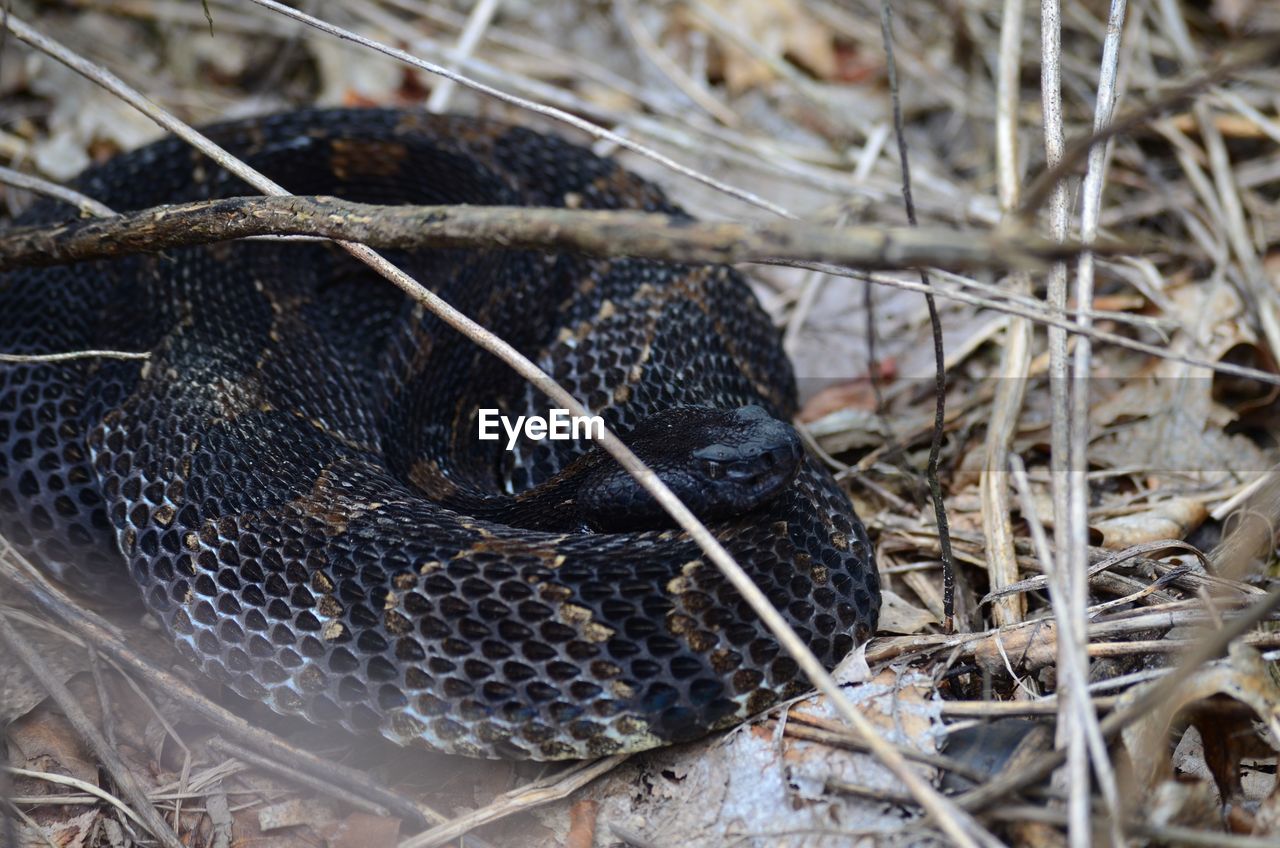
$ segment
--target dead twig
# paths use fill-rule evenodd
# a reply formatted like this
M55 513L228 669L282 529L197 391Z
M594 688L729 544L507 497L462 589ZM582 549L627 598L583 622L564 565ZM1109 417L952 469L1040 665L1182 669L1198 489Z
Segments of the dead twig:
M0 639L42 685L78 734L94 753L132 807L130 817L152 834L166 848L184 848L183 843L163 819L150 801L145 790L116 750L106 739L62 681L48 666L35 649L13 626L4 614L0 612Z
M400 843L398 848L433 848L453 840L480 826L566 798L590 782L620 765L630 755L622 754L575 765L542 781L538 781L503 795L483 807L442 824Z
M1005 331L1000 370L986 442L986 458L980 481L981 517L989 559L987 569L993 589L1017 582L1018 572L1006 465L1026 390L1031 358L1032 324L1026 318L1010 318ZM1023 0L1005 0L1002 18L999 60L996 128L998 192L1003 213L1009 216L1016 207L1021 188L1021 177L1018 167L1018 102L1023 21ZM1026 616L1026 602L1022 596L1001 598L992 608L992 618L996 625L1016 624ZM1023 273L1013 273L1005 283L1018 292L1030 293L1030 276Z
M12 229L0 235L0 272L24 266L56 265L259 236L308 236L356 242L379 248L452 247L561 250L602 257L633 256L677 262L726 263L802 260L834 262L856 267L882 269L942 265L958 268L1038 267L1045 262L1079 255L1076 247L1021 236L938 228L880 227L827 228L788 222L765 223L699 222L667 215L629 211L469 206L376 206L332 198L291 196L244 197L162 206L112 217Z
M946 413L947 376L941 323L934 295L934 289L927 271L921 270L920 279L928 312L934 350L935 382L935 415L926 473L938 528L943 570L944 627L948 632L954 629L954 607L955 573L946 509L938 476L938 470ZM902 113L897 87L896 65L894 60L892 14L888 0L881 0L881 24L883 41L887 59L886 63L902 179L902 191L907 218L911 227L918 226L912 191L907 142L904 135Z
M0 558L0 576L11 590L54 618L62 622L86 644L92 644L101 653L132 670L142 682L209 722L225 736L236 740L247 748L299 772L305 773L365 799L373 805L384 807L407 822L421 826L429 821L443 821L443 816L392 792L364 773L321 758L298 748L228 711L168 671L157 668L131 646L129 640L112 626L68 597L34 569L11 552Z
M29 191L65 202L76 207L82 215L109 216L116 214L113 210L95 199L67 187L36 176L17 171L11 168L0 166L0 183Z
M1229 645L1280 606L1280 585L1240 616L1224 622L1221 628L1208 634L1185 655L1175 671L1146 686L1127 708L1113 711L1098 723L1103 738L1110 738L1126 726L1157 708L1171 696L1184 679L1206 662L1223 653ZM1022 789L1046 778L1066 760L1065 752L1060 749L1047 753L1036 763L1021 771L1001 775L956 799L958 805L971 812L979 811L998 801L1006 799Z

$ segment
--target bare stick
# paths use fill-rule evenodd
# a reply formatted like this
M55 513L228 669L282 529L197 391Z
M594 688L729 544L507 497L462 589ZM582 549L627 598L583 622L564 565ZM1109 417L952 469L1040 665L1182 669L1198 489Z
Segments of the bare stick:
M109 207L86 195L56 183L0 165L0 182L12 186L63 201L78 208L83 215L110 216L116 214Z
M379 248L459 247L566 251L601 257L634 256L678 262L720 263L817 260L870 269L912 268L927 265L976 268L1040 267L1046 261L1078 255L1078 247L1027 237L939 228L883 227L828 228L786 221L745 223L705 222L634 211L472 206L381 206L350 202L330 197L242 197L154 207L108 218L17 228L0 234L0 272L22 266L54 265L259 236L313 236L357 242Z
M1051 449L1050 462L1056 551L1065 552L1071 541L1069 522L1068 475L1070 464L1070 410L1067 327L1051 325L1048 332L1051 426ZM1044 143L1048 170L1055 171L1061 167L1065 154L1061 91L1061 12L1059 0L1041 0L1041 97L1044 116ZM1066 182L1061 178L1049 184L1048 211L1050 235L1057 240L1065 240L1068 214ZM1059 751L1072 743L1072 700L1084 694L1064 689L1058 700L1058 720L1056 730L1056 746ZM1067 300L1067 270L1065 262L1052 267L1048 278L1046 297L1050 308L1064 312ZM1069 794L1073 819L1078 834L1081 796L1087 805L1087 784L1084 791ZM1059 597L1066 597L1066 569L1058 569L1054 577ZM1071 639L1058 639L1059 663L1068 663ZM1082 748L1076 752L1075 768L1067 779L1070 785L1083 776L1080 767Z
M248 722L215 703L176 676L155 666L132 648L127 639L103 619L74 602L10 549L0 552L0 574L14 591L55 619L61 621L86 644L91 644L118 663L131 668L155 691L159 691L217 727L224 736L235 739L247 747L307 774L320 775L337 786L355 793L414 824L444 820L440 815L378 785L362 772L331 762L299 749Z
M988 267L1032 266L1059 256L1076 256L1077 245L1044 243L1027 236L908 227L823 229L797 224L695 222L669 226L665 217L643 213L492 207L378 207L323 198L242 198L154 208L103 221L88 221L46 228L15 229L0 236L0 268L70 262L228 239L272 234L347 237L383 246L471 245L521 247L571 250L587 254L616 255L622 252L675 261L758 262L807 268L838 277L851 277L851 264L884 268L929 265ZM1153 356L1271 384L1280 384L1280 376L1248 367L1171 353L1168 349L1098 330L1015 303L1004 303L962 291L935 288L936 296L1001 312ZM89 356L144 357L138 352L88 351L24 358L20 361L54 361ZM874 283L921 293L928 290L919 283L877 275ZM824 250L845 266L779 258L778 254L820 256ZM1101 250L1120 250L1120 245L1107 244ZM1082 310L1068 310L1063 315L1080 315Z
M397 848L434 848L453 840L482 825L565 798L598 777L612 770L626 760L629 755L621 754L590 762L581 763L546 781L539 781L505 794L484 806L401 842Z
M272 0L248 0L253 3L304 23L330 35L377 51L410 65L451 80L460 85L563 123L599 139L605 140L653 161L673 171L728 195L786 218L797 218L793 213L752 193L732 186L681 164L654 150L562 110L513 95L471 79L461 74L414 56L406 52L334 25Z
M947 381L941 324L930 278L927 272L922 270L920 276L930 320L934 348L935 370L935 418L926 474L931 494L939 534L943 571L944 628L949 632L954 630L954 592L955 572L946 509L937 473L944 427ZM881 30L887 58L886 62L902 178L904 204L909 224L914 227L917 223L911 188L908 151L904 135L900 100L898 96L896 70L893 51L892 16L889 0L881 0Z
M1006 463L1023 402L1031 360L1032 325L1026 318L1010 318L1007 324L998 380L986 440L986 458L980 479L981 515L989 561L987 567L992 589L1004 587L1017 581L1019 576L1014 540ZM1017 207L1021 181L1017 163L1018 99L1020 84L1022 31L1024 23L1024 0L1005 0L1002 15L997 88L996 162L999 200L1004 215L1011 215ZM992 607L992 622L998 625L1014 624L1025 618L1026 604L1024 595L999 599ZM1015 272L1005 283L1020 293L1030 293L1029 275Z
M146 828L166 848L184 848L183 844L153 806L146 793L118 752L109 743L81 706L79 701L47 665L34 648L13 626L5 615L0 612L0 639L43 686L79 735L91 749L115 782L121 793L130 803L140 825Z
M1072 666L1066 679L1082 684L1088 680L1087 625L1088 585L1088 461L1090 400L1091 340L1083 336L1076 341L1071 380L1071 411L1069 440L1068 509L1069 542L1062 584L1064 601L1061 628L1059 667ZM1067 802L1070 818L1069 841L1074 848L1086 848L1090 843L1090 782L1088 741L1099 736L1096 714L1072 705L1070 714L1078 725L1070 734L1068 741L1068 775L1072 792ZM1110 124L1116 100L1120 44L1126 9L1126 0L1112 0L1100 68L1093 131L1098 132ZM1086 243L1096 240L1108 154L1108 144L1091 146L1082 192L1081 237ZM1076 303L1086 309L1092 307L1095 257L1087 252L1077 260ZM1115 778L1106 755L1093 760L1094 769L1114 819L1120 813ZM1080 326L1089 327L1092 319L1085 313L1076 318ZM1123 842L1117 830L1112 836L1118 847Z
M47 354L10 354L0 353L0 362L16 364L47 363L57 363L85 359L98 358L128 360L147 360L151 355L146 352L138 352L103 350L82 350Z

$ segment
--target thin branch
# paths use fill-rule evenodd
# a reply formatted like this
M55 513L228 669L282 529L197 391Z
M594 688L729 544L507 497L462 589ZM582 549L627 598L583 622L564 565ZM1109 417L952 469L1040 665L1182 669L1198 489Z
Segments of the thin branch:
M13 229L0 234L0 272L22 266L55 265L258 236L310 236L357 242L378 248L452 247L559 250L606 257L633 256L678 262L732 264L741 262L826 261L861 268L890 269L937 265L968 268L1040 267L1047 261L1079 255L1073 246L1017 236L939 228L881 227L828 228L793 222L700 222L668 215L629 211L518 207L452 206L378 206L325 197L241 197L155 207L112 217Z
M998 380L986 437L986 457L980 478L981 516L989 559L987 570L992 588L998 588L1017 582L1018 572L1006 465L1026 391L1031 358L1032 323L1026 318L1010 318L1005 333ZM997 86L996 163L999 196L1003 214L1011 215L1016 208L1021 187L1021 175L1018 165L1018 97L1020 85L1022 31L1024 26L1024 0L1004 0L1002 16ZM992 607L992 621L998 625L1014 624L1026 618L1026 601L1022 595L999 599ZM1030 294L1030 277L1023 273L1014 273L1005 284L1016 292Z
M1087 649L1089 490L1087 479L1091 392L1091 340L1084 336L1076 342L1071 376L1071 411L1069 435L1068 508L1069 546L1064 553L1065 573L1060 584L1063 600L1059 622L1064 634L1060 639L1059 668L1071 690L1080 691L1088 680L1090 664ZM1072 792L1067 805L1072 814L1069 841L1080 848L1090 845L1090 761L1113 820L1121 811L1115 776L1101 738L1097 717L1082 699L1071 707L1072 728L1068 744L1068 770ZM1126 11L1126 0L1112 0L1103 47L1093 127L1095 133L1103 131L1112 121L1118 90L1119 53ZM1091 146L1082 190L1081 209L1081 239L1089 243L1096 240L1108 159L1108 144ZM1077 260L1076 303L1085 310L1092 307L1094 280L1094 255L1086 252ZM1090 327L1092 319L1084 313L1076 319L1081 326ZM1112 840L1118 848L1124 843L1119 830L1113 830Z
M133 808L130 817L157 838L165 848L184 848L183 844L148 799L146 792L114 747L110 745L84 710L79 701L39 655L35 649L13 626L4 614L0 612L0 639L46 690L81 738L89 747ZM95 788L86 784L77 788L92 792Z
M438 813L387 790L362 772L329 761L295 747L220 706L173 674L157 667L133 649L128 639L100 617L72 600L11 549L0 550L0 576L8 585L6 590L19 595L55 619L62 622L86 644L90 644L117 663L130 668L152 688L208 721L224 735L259 753L304 773L320 777L373 803L414 824L444 820Z
M725 194L783 217L795 219L795 215L788 210L747 191L730 185L681 164L654 150L560 109L531 101L479 82L442 66L421 59L401 50L334 25L272 0L248 0L257 5L302 22L332 36L364 46L430 73L440 75L458 84L510 104L558 121L588 134L595 138L605 140Z
M56 199L74 206L80 210L81 214L97 216L110 216L116 214L113 210L95 199L62 185L0 165L0 183L12 186Z
M630 755L620 754L597 760L580 763L545 780L535 782L505 794L486 805L401 842L396 848L435 848L453 840L480 826L566 798L588 783L619 766Z
M1170 698L1185 679L1203 664L1222 654L1233 641L1247 632L1280 606L1280 586L1276 586L1260 601L1254 604L1241 615L1224 622L1218 630L1206 634L1184 657L1175 671L1146 686L1124 709L1115 710L1098 724L1102 736L1109 739L1129 724L1158 708ZM1044 779L1067 760L1065 752L1060 749L1044 754L1040 759L1021 771L999 775L986 784L959 797L956 804L969 811L978 811Z
M127 360L145 360L150 358L150 352L139 352L104 350L81 350L46 354L12 354L0 353L0 363L21 364L44 363L56 363L97 358Z
M1048 173L1059 174L1052 182L1041 182L1048 201L1048 223L1051 237L1065 242L1068 217L1066 173L1074 164L1066 155L1061 86L1061 10L1059 0L1041 0L1041 103L1044 116L1044 143ZM1069 525L1070 411L1067 326L1051 326L1048 331L1049 373L1051 421L1051 487L1054 515L1054 541L1057 552L1067 551L1072 539ZM1069 786L1069 812L1078 834L1081 804L1088 801L1087 782L1083 792L1074 789L1076 782L1088 778L1081 765L1085 750L1084 737L1072 733L1075 702L1087 695L1067 688L1060 691L1055 743L1059 751L1073 745L1073 768L1067 779ZM1046 299L1050 308L1064 313L1067 301L1067 265L1060 262L1051 269L1047 282ZM1066 571L1063 567L1053 575L1058 596L1064 604L1068 591ZM1059 639L1060 664L1071 664L1072 639ZM1035 185L1028 193L1027 209L1035 209L1036 189ZM1082 327L1077 318L1071 325Z
M928 273L922 270L920 276L930 320L934 350L935 370L935 417L926 473L938 528L943 570L944 627L949 632L954 629L954 606L955 572L946 509L938 477L938 467L944 428L947 380L942 330L932 285ZM886 63L901 170L903 198L908 222L913 228L918 224L912 195L907 144L904 134L893 49L892 14L889 0L881 0L881 29L887 59Z

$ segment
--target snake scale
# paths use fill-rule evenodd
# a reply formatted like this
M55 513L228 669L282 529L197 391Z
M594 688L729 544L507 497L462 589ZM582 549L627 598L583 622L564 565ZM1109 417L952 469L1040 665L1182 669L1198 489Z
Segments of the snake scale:
M320 723L469 756L549 760L593 756L686 740L735 722L807 687L804 676L725 578L589 440L478 440L477 409L545 416L547 401L511 371L329 243L253 240L6 274L0 281L0 351L17 355L100 349L149 352L149 359L0 363L0 533L55 576L93 589L118 584L127 567L145 604L191 662L247 699ZM803 451L786 421L795 411L795 380L774 328L737 271L727 268L508 250L423 249L390 254L414 277L528 355L632 444L689 502L828 668L876 628L880 595L865 530L831 476ZM374 109L301 111L210 127L213 140L293 192L381 204L470 204L643 209L685 217L655 186L581 147L531 130L484 120ZM120 211L255 192L173 138L116 157L83 173L74 187ZM20 218L20 225L68 220L68 207L42 200Z

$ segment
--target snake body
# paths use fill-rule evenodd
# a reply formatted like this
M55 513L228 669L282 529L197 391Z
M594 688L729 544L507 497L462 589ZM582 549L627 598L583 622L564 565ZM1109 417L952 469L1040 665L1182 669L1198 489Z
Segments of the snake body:
M515 448L476 438L479 408L545 416L548 402L511 371L330 244L257 240L13 273L0 278L0 351L18 355L94 349L146 351L149 359L0 363L0 533L59 577L91 586L119 582L127 567L145 602L189 660L245 697L279 711L442 751L482 757L562 759L644 749L724 727L806 687L803 675L734 589L685 534L646 516L608 526L554 519L573 499L538 497L589 461L590 442L521 439ZM794 379L776 332L740 275L728 268L500 250L448 250L392 253L407 272L532 358L625 438L672 409L757 407L784 421L795 411ZM494 122L384 110L310 110L210 127L212 139L295 193L375 203L451 203L641 209L683 215L658 189L610 161L556 137ZM830 667L876 628L880 593L865 531L832 478L815 460L797 454L797 467L781 489L737 515L711 514L711 529L822 661ZM171 138L119 156L82 174L74 187L120 211L254 192L203 157ZM23 225L66 220L68 208L47 200L23 215ZM647 440L655 462L682 446L660 434ZM479 508L496 500L523 504L523 513Z

